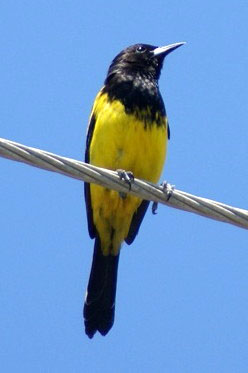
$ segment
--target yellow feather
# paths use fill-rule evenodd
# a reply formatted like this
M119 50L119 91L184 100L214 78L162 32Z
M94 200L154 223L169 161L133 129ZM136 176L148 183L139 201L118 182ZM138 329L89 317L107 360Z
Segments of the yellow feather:
M139 120L135 115L126 113L123 105L119 100L109 101L107 94L102 94L101 90L95 101L92 112L96 119L94 130L92 137L89 151L90 163L97 166L107 168L112 170L121 169L132 172L135 177L157 183L160 177L165 159L167 146L167 121L166 117L162 117L162 125L157 126L156 122L145 125L143 121ZM118 254L121 243L127 236L133 215L141 203L141 199L129 195L125 198L121 198L117 192L92 184L90 185L91 195L91 202L93 214L93 220L100 237L102 250L105 255L112 254Z

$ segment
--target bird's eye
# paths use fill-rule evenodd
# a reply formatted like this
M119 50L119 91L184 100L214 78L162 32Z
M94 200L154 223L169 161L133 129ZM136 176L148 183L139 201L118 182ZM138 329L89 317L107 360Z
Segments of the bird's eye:
M146 48L144 46L140 45L139 45L136 50L138 53L142 53L145 52Z

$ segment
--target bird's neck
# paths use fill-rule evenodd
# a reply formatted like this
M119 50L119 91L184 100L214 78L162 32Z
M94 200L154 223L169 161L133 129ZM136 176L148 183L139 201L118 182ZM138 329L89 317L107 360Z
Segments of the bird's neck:
M103 89L103 93L107 93L110 100L119 100L124 106L127 113L137 113L143 111L147 111L151 112L151 120L153 120L157 113L162 116L166 115L164 105L158 86L157 80L148 75L143 75L139 72L117 71L108 76L105 81L105 85Z

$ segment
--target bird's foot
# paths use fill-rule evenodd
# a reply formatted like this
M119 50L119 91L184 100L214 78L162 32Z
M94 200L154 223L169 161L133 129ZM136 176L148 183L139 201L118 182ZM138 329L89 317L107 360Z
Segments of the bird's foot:
M162 187L163 191L167 196L167 200L168 202L173 193L175 186L168 183L166 182L168 181L163 181L160 186ZM157 214L158 204L158 202L153 202L152 207L152 212L154 215Z
M118 174L120 178L120 180L124 180L128 185L129 187L129 191L131 190L131 186L133 181L134 181L134 176L132 172L130 171L126 171L121 169L117 169L116 171ZM119 192L120 197L124 199L126 198L126 193L122 192Z
M130 171L126 171L121 169L117 169L116 171L118 174L121 180L124 180L129 186L129 190L131 190L131 186L133 181L134 181L134 176L132 172Z

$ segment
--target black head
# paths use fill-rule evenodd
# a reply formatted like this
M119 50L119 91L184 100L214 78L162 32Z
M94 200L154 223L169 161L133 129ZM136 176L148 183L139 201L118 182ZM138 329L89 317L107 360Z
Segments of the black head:
M117 73L123 73L123 72L132 74L138 73L143 76L158 80L160 75L161 70L163 65L164 58L171 52L177 48L184 44L184 42L167 45L169 46L160 47L144 44L136 44L131 46L127 48L122 51L116 56L111 64L108 72L107 81L114 75Z

